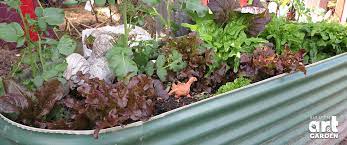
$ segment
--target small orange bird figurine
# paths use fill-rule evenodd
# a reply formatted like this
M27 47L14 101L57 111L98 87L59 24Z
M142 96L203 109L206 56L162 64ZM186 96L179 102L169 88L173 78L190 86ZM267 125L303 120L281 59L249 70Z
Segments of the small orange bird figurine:
M191 77L188 81L187 83L183 83L179 82L177 84L173 83L171 88L171 92L170 90L169 95L171 95L175 94L175 97L178 98L184 96L191 97L190 92L190 88L193 82L197 81L197 78L195 77Z

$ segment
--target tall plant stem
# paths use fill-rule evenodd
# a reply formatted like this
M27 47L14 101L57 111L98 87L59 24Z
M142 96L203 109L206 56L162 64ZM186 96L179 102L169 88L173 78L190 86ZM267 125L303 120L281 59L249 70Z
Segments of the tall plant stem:
M35 44L31 41L29 29L29 26L23 14L22 13L21 9L18 6L17 10L19 14L22 21L25 34L25 37L27 41L27 47L29 48L28 52L31 58L33 55L32 50L32 46ZM36 75L37 71L35 68L37 68L37 66L36 62L32 62L31 60L30 65L31 66L33 75Z
M92 13L94 13L96 22L98 23L99 22L97 14L97 11L95 10L94 3L93 5L91 0L89 0L90 6L91 4Z
M171 26L171 0L167 0L166 3L167 17L167 26L166 26L168 30Z
M19 14L22 21L25 34L26 40L31 43L30 35L29 31L29 27L25 18L24 19L24 14L23 16L22 12L20 8L17 8L17 10Z
M39 35L38 39L39 37L38 46L38 50L40 62L41 63L42 71L44 71L45 70L43 57L42 53L41 38Z
M124 24L124 37L126 37L122 40L124 40L123 44L127 47L128 47L128 42L129 32L127 18L127 4L128 0L124 0L122 3L122 5L123 5L121 10L122 12Z
M44 62L42 52L42 45L41 47L42 42L41 35L38 35L38 40L39 38L38 43L38 49L39 57L42 69L43 72L45 70L44 66ZM44 9L42 5L41 4L40 0L37 0L37 2L42 10L44 11Z

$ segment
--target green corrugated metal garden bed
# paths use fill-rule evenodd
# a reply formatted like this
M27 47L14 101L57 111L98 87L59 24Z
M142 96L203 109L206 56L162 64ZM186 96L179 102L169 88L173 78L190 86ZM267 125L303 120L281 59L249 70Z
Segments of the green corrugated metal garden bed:
M347 110L347 54L345 53L323 61L308 66L306 76L301 72L277 76L245 87L237 90L220 95L156 116L146 122L139 122L133 123L124 127L115 127L102 130L99 139L92 138L93 130L83 131L50 130L34 128L18 124L8 119L1 115L0 126L2 138L0 140L2 145L11 144L40 145L79 145L83 144L104 145L205 145L256 144L328 144L340 142L347 134L347 124L345 123ZM336 115L339 122L339 138L334 140L311 140L309 137L308 126L311 116L318 116L327 116Z

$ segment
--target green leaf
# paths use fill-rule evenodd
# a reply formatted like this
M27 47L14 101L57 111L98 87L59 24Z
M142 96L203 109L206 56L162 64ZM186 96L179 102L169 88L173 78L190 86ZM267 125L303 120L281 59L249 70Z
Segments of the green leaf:
M60 40L57 47L59 51L59 53L64 55L67 56L71 54L75 51L76 46L76 42L67 35L64 35Z
M49 54L47 53L51 54L46 56L49 56L51 60L56 60L61 58L61 56L62 56L57 48L53 48L48 50L50 50L50 51L46 53Z
M56 46L60 43L58 41L54 39L46 38L45 41L41 42L44 44Z
M147 61L148 63L149 57L143 53L136 53L134 56L134 60L136 63L137 64L141 66L145 66L146 64Z
M151 61L149 61L146 66L145 69L145 71L148 76L152 76L154 73L154 63Z
M66 63L61 63L56 65L55 64L54 69L59 72L64 72L66 69L68 64Z
M182 60L182 53L181 55L178 51L174 50L173 49L171 56L170 54L169 58L171 61L172 62L168 65L170 70L174 70L172 71L177 72L186 67L186 63Z
M160 0L143 0L143 2L147 4L152 6L156 5L160 3Z
M44 81L43 77L40 75L36 76L33 80L33 82L36 88L38 88L42 86Z
M186 9L190 11L197 12L198 16L200 17L204 17L208 11L208 8L206 6L202 5L201 0L187 0L186 3Z
M43 8L39 7L36 7L35 12L35 14L39 17L43 17L44 15L43 14L43 10L44 12Z
M159 68L160 67L164 67L166 60L165 61L165 56L163 55L159 55L156 61L156 67Z
M131 75L135 75L138 71L138 69L136 63L131 59L132 53L131 49L123 47L121 47L115 46L117 47L113 47L110 51L107 52L106 57L109 63L109 66L110 68L115 74L119 79L123 79L128 76Z
M18 9L21 4L20 0L5 0L5 2L9 7L14 9Z
M321 33L322 39L324 40L328 40L329 38L326 33L322 32L324 33Z
M40 17L38 19L38 25L41 30L42 31L46 31L47 29L47 24L44 18Z
M248 85L251 84L251 80L244 78L240 77L242 78L238 78L236 79L232 82L228 82L228 83L224 85L219 88L216 94L220 94L234 90Z
M50 69L50 70L43 72L42 76L45 81L47 81L54 77L58 75L59 72L54 69Z
M33 53L31 54L33 55L28 55L31 53L27 52L31 50L27 49L25 52L25 55L22 62L25 64L31 65L31 64L36 62L36 60L38 60L39 56L38 58L38 53L37 52Z
M24 45L25 41L25 38L24 37L20 37L17 41L17 43L16 47L20 47Z
M167 71L165 67L164 68L166 61L165 56L163 55L159 55L156 61L157 75L160 79L162 81L166 81Z
M55 8L45 8L43 14L46 22L50 25L59 25L63 23L64 23L65 17L64 11L63 9Z
M182 23L181 26L191 29L193 31L197 31L199 27L198 25L194 25L186 23Z
M31 19L30 15L28 14L26 14L25 17L29 24L30 25L35 25L36 24L36 20Z
M17 42L20 38L24 36L24 32L22 28L18 23L14 22L8 24L4 23L0 23L0 39L1 39L8 42Z
M166 81L166 77L168 73L167 74L167 70L163 67L159 67L158 69L157 67L157 74L160 80L162 81Z

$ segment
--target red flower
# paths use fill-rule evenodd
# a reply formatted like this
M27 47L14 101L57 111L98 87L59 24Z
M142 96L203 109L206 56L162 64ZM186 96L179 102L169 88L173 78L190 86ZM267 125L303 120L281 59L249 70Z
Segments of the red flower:
M248 0L240 0L240 6L243 7L248 5Z
M207 6L208 2L210 1L208 0L201 0L203 5L206 6Z
M31 0L21 0L21 4L20 8L24 17L27 15L29 15L31 19L36 19L35 11L35 7L33 1ZM33 41L38 41L38 33L33 31L33 28L30 28L29 32L30 38Z

